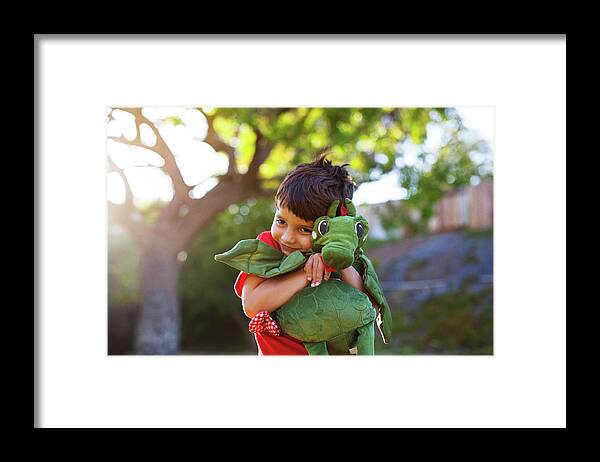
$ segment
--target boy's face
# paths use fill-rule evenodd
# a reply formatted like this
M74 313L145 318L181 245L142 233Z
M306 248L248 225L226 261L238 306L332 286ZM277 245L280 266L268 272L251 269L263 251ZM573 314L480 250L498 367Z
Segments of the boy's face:
M296 250L306 251L312 249L312 230L314 222L304 220L296 216L287 207L280 207L277 203L277 208L271 228L271 233L273 237L280 245L284 254L287 255Z

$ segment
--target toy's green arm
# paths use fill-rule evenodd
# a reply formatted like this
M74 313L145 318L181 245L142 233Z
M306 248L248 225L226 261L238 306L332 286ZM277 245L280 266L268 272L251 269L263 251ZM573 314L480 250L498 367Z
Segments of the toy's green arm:
M233 248L226 252L214 256L215 260L226 264L236 269L265 278L269 278L281 275L295 270L302 266L306 261L306 256L299 250L293 252L286 256L278 250L262 241L255 239L246 239L238 242Z
M355 262L357 259L360 265L361 263L365 288L373 298L381 310L381 319L376 321L385 344L387 344L391 338L392 330L392 321L390 308L384 295L377 275L375 271L372 263L368 257L360 249L355 256Z

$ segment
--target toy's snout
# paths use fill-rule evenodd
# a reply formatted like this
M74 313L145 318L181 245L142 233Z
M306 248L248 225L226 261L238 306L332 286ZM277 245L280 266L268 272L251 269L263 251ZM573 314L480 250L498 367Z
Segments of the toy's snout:
M333 244L331 244L324 247L321 252L324 262L330 267L340 270L347 268L354 262L354 253L352 249Z

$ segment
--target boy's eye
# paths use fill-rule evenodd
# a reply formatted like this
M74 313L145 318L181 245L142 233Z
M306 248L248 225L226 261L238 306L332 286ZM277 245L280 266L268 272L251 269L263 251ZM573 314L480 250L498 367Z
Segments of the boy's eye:
M312 228L302 228L302 231L307 233L311 233L312 232ZM284 225L285 223L285 221L281 219L276 219L276 222L281 225Z

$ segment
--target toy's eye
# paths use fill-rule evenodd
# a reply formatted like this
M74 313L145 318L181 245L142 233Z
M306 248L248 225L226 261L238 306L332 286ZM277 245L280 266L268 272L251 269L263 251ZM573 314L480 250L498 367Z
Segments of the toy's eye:
M359 239L363 237L365 233L365 229L363 224L361 222L357 222L359 223L356 223L356 232Z
M327 220L323 220L318 226L318 229L321 235L323 235L327 233L328 229L328 222Z

